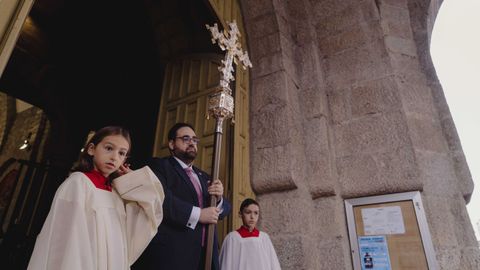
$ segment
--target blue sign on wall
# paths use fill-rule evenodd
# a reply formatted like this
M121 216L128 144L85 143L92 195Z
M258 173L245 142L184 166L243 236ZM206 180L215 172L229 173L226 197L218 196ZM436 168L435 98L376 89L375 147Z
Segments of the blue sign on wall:
M387 241L385 236L359 236L358 239L362 270L391 270Z

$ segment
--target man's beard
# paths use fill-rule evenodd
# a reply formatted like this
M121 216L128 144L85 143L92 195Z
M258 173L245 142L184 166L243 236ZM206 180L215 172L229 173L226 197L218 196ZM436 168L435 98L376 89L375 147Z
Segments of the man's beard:
M194 150L196 149L188 147L186 151L179 150L178 148L174 149L173 151L175 156L181 160L187 163L189 163L193 161L196 157L197 155L197 151Z

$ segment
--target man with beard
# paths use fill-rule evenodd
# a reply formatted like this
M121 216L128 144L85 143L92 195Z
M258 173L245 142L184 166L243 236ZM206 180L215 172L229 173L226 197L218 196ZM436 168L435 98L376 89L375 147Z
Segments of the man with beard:
M209 185L210 180L209 175L192 165L197 153L197 146L199 141L192 126L185 123L177 123L170 130L168 134L168 143L171 156L163 158L153 158L148 165L161 181L165 194L163 205L164 217L156 235L132 269L156 269L203 270L205 262L207 224L215 224L229 213L231 206L223 197L223 186L220 180L216 179ZM215 232L212 265L212 269L219 270L217 236ZM209 201L209 196L217 196L218 203L216 207L208 207Z

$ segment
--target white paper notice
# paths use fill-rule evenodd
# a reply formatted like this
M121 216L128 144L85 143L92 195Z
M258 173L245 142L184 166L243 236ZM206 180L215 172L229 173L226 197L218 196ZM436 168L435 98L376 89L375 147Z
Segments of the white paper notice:
M402 213L400 206L390 206L392 207L371 208L367 208L361 209L365 235L376 235L397 234L401 234L405 233L405 228L403 220Z

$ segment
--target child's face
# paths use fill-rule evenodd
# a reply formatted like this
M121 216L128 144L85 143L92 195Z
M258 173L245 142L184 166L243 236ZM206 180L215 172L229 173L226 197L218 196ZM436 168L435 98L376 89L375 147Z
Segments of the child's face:
M106 136L106 137L96 145L90 144L88 147L88 154L93 157L93 162L94 168L107 178L111 173L112 173L118 170L120 166L124 163L128 152L129 147L129 143L123 136L119 135Z
M243 225L251 230L256 227L259 217L259 206L255 204L250 204L250 205L244 208L240 214L242 219Z

